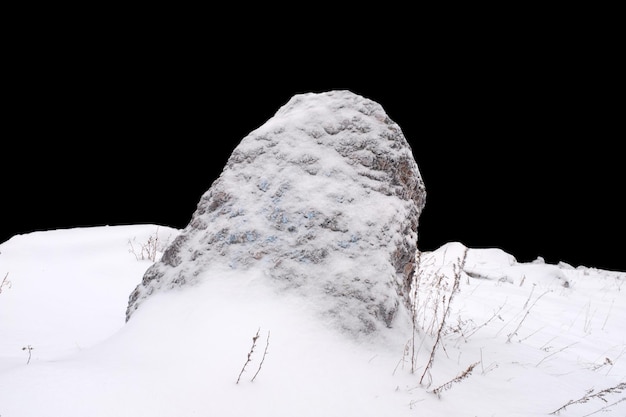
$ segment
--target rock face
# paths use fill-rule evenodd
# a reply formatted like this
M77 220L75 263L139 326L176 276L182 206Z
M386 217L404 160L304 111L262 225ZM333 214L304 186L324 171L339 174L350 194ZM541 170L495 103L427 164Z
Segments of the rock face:
M178 286L191 285L210 277L210 269L217 266L245 271L251 268L260 268L267 279L279 288L297 292L306 297L313 297L320 312L340 327L351 332L371 333L382 327L391 327L400 308L405 308L415 263L418 220L425 201L425 188L411 150L399 126L390 119L378 103L347 91L332 91L325 93L296 95L262 126L245 137L233 152L220 176L202 197L189 224L166 250L161 260L146 271L142 283L131 293L127 313L127 321L144 299L154 292Z

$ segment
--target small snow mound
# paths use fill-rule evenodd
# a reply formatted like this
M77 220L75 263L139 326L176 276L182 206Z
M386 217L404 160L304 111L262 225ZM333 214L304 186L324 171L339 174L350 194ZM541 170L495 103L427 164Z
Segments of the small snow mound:
M486 267L493 268L513 266L517 263L516 258L512 255L498 248L473 248L468 251L465 265L469 268L474 267Z
M512 255L499 248L470 248L459 242L448 242L427 255L431 261L437 259L436 264L443 265L457 262L461 259L464 259L465 268L470 270L478 268L483 268L494 269L513 266L517 263L516 258Z
M520 263L516 261L515 257L498 248L469 248L458 242L449 242L434 251L422 254L420 261L421 265L431 270L438 269L445 274L454 274L455 268L462 262L463 272L471 278L511 283L519 283L523 282L541 284L557 283L568 288L570 284L564 271L573 270L564 264L555 265L535 262L529 263Z
M559 268L564 269L575 269L572 265L562 261L560 261L557 265Z

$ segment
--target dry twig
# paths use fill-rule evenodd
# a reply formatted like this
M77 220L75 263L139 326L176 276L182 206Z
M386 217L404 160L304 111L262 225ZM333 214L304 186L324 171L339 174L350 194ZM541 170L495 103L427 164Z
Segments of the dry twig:
M605 389L594 394L594 388L588 390L584 396L576 400L570 400L564 405L549 414L554 415L558 414L569 406L575 404L583 404L593 399L598 398L605 402L608 402L604 397L609 394L618 394L622 392L626 387L626 382L624 382L612 387ZM626 397L624 397L619 400L601 409L604 410L608 407L615 405L625 400L626 400ZM599 410L591 414L594 414L601 410Z
M476 362L472 364L464 371L451 380L432 390L431 392L435 394L439 397L442 391L450 389L453 384L461 381L466 378L470 375L474 368L480 362Z
M249 352L247 356L247 359L243 366L237 379L236 384L238 384L242 375L245 370L245 369L248 364L252 359L252 355L256 346L256 342L259 337L260 327L259 329L255 335L252 339L252 345Z
M459 264L456 266L455 270L454 283L443 314L441 323L437 332L436 338L428 362L420 379L420 384L422 384L424 377L432 366L437 348L441 339L446 320L450 313L450 308L455 294L458 290L460 283L461 272L463 271L467 255L467 248L463 254L463 258L459 260ZM444 305L445 303L445 295L444 297Z
M260 363L256 373L255 374L251 380L251 382L253 382L260 371L266 357L269 345L270 332L268 330L268 332L265 349Z

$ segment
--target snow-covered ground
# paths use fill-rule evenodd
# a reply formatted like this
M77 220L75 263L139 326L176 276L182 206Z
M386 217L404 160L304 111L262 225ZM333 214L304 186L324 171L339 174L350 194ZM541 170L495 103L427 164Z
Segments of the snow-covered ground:
M207 272L212 277L196 285L153 294L126 324L125 315L129 295L153 261L142 257L142 248L162 250L180 231L158 225L132 225L44 231L16 236L0 245L0 417L193 416L301 417L434 416L626 416L626 273L542 263L517 263L513 257L497 249L468 249L456 242L419 256L419 272L413 292L415 332L393 329L376 340L356 339L338 331L318 315L310 304L324 301L277 291L256 273L217 269Z

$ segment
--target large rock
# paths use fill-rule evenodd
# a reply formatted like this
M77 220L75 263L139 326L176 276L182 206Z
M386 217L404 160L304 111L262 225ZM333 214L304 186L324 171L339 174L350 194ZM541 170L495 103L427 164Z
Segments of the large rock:
M418 221L425 199L425 188L411 150L399 126L391 120L379 104L348 91L333 91L325 93L296 95L262 126L245 137L233 152L220 176L202 197L189 224L165 252L161 260L146 272L142 282L131 294L127 311L127 321L144 299L154 292L211 278L211 268L218 266L241 270L260 268L272 284L312 298L322 314L349 331L370 333L382 327L391 327L399 309L405 308L415 263Z

